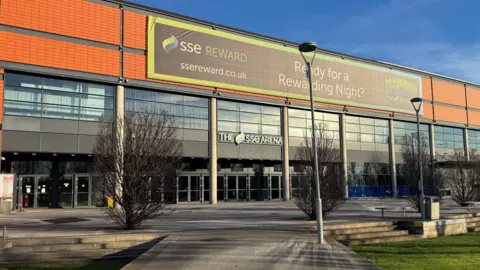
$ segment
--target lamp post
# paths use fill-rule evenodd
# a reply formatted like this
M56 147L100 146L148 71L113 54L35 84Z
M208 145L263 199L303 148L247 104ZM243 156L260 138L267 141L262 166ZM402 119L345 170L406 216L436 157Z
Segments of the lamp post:
M317 240L318 244L324 244L323 229L322 204L321 196L320 191L319 170L318 165L318 156L316 143L315 120L314 107L313 94L311 72L311 68L316 55L317 45L315 42L306 42L301 44L300 44L298 48L306 64L306 74L309 82L310 98L311 113L312 129L312 150L314 154L314 174L316 186L317 199L316 206L317 233ZM314 53L310 62L305 57L304 53L309 53Z
M419 112L423 103L423 99L420 97L415 97L410 100L416 112L417 126L417 133L418 155L419 169L420 177L419 181L420 197L420 201L421 217L423 221L425 218L425 199L423 181L423 168L421 150L421 146L420 139L421 141L420 133Z

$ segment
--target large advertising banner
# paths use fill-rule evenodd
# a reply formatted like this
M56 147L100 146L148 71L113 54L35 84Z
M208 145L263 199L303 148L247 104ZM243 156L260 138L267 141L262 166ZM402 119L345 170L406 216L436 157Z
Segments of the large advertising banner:
M309 100L309 86L306 74L306 66L299 49L206 27L159 17L150 17L148 28L148 78L236 90L297 99ZM392 70L388 68L346 59L340 57L317 53L312 69L312 84L315 101L415 114L410 101L411 97L422 96L421 77L413 74ZM305 56L309 59L314 55L310 53Z

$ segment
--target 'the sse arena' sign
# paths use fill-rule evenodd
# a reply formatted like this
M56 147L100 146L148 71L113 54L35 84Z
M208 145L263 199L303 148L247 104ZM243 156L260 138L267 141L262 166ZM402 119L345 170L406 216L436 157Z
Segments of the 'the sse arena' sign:
M304 61L296 48L286 46L192 24L156 17L150 17L148 29L148 77L150 78L236 90L261 94L309 100L309 88ZM317 53L312 69L312 84L316 101L391 111L415 113L410 101L412 97L421 96L421 77L414 75L364 63Z

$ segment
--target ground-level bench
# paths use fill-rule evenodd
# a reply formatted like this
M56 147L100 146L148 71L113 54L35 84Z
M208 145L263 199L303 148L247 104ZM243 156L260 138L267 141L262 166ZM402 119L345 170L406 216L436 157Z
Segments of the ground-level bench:
M474 201L468 201L464 203L467 205L469 211L477 206L479 206L480 204L480 202Z
M385 210L389 211L393 211L402 210L403 212L403 217L407 216L406 215L406 210L412 209L410 208L412 207L392 207L383 206L379 207L375 207L374 209L377 210L381 210L382 212L382 219L384 216L384 212Z

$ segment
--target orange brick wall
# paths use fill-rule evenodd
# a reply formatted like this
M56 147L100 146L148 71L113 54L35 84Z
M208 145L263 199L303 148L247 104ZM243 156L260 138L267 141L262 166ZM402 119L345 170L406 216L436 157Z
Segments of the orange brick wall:
M467 124L466 111L465 109L459 109L445 106L435 105L435 119L441 121L453 122Z
M432 100L431 80L430 78L424 78L426 77L422 78L422 93L423 99Z
M74 37L114 44L120 44L120 9L93 3L82 0L2 0L0 11L0 23L13 26Z
M435 101L466 107L465 100L465 93L464 86L462 85L434 79L433 84L434 95L433 96Z
M141 55L130 53L125 52L124 55L124 76L127 78L137 79L142 80L146 80L146 64L147 66L146 60L147 62L146 57L145 55Z
M473 125L480 126L480 112L474 111L468 111L468 114L469 124Z
M73 43L8 32L4 31L0 31L0 60L43 66L72 70L116 76L119 76L119 51Z
M467 89L468 107L480 109L480 88L475 88L467 87Z
M124 46L129 47L146 50L147 40L147 34L146 30L148 22L148 17L144 15L128 11L124 11Z

